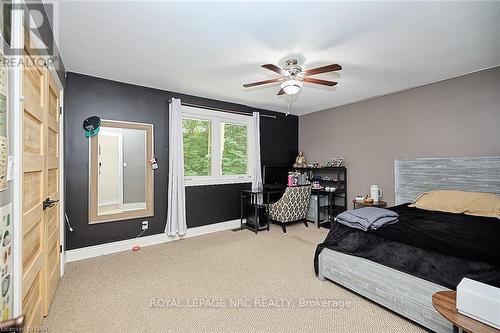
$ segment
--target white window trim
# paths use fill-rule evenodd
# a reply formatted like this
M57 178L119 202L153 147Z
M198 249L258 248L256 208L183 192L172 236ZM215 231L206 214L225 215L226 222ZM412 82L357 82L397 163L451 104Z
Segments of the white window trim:
M212 125L212 149L211 162L212 172L216 172L217 175L207 176L185 176L185 187L194 186L227 184L252 183L251 174L251 170L253 163L253 142L252 117L248 116L209 110L186 106L182 106L182 117L197 119L210 120ZM228 122L247 126L247 174L241 175L222 175L221 165L217 162L221 160L220 122Z

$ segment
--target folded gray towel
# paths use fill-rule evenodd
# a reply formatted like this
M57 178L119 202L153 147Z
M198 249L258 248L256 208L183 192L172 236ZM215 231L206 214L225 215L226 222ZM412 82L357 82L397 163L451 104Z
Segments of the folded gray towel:
M360 229L364 231L366 231L370 228L369 227L362 223L344 220L344 219L338 217L338 215L335 219L336 221L349 227L354 228Z
M386 209L373 207L365 207L355 210L349 210L344 212L340 214L336 218L338 222L351 227L360 229L365 231L369 229L373 225L374 225L373 229L381 228L380 227L389 223L394 223L398 218L398 214L392 211Z
M398 217L383 217L385 218L381 218L374 222L370 227L370 229L375 230L381 227L398 222Z

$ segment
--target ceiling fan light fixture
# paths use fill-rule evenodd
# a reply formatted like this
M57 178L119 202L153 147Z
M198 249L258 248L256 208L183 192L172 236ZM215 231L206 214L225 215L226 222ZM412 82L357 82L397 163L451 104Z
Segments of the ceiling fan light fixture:
M298 80L292 79L291 80L287 80L282 83L281 84L280 86L286 94L290 95L294 95L298 93L303 85L303 82Z

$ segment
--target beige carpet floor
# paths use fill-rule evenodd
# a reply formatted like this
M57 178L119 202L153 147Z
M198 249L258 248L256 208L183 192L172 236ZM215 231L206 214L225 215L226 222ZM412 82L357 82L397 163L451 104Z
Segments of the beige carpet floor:
M271 231L255 234L249 231L226 231L143 248L140 252L126 252L70 263L60 283L48 316L45 320L49 332L69 333L74 332L316 332L425 332L421 327L331 282L321 282L316 278L313 268L313 257L316 245L325 238L327 230L299 224L288 227L287 235L277 226L272 226Z

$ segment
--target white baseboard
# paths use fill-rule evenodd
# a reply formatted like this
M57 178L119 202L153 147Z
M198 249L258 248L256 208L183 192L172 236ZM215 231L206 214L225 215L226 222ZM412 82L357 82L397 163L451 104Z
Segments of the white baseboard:
M138 245L142 247L159 244L172 241L211 233L240 227L240 219L236 220L228 221L197 227L187 229L186 235L182 236L169 236L165 233L113 242L66 251L66 262L71 262L114 253L131 250L133 246Z

